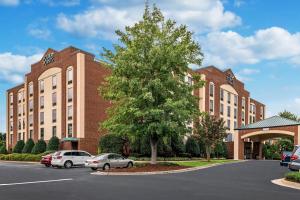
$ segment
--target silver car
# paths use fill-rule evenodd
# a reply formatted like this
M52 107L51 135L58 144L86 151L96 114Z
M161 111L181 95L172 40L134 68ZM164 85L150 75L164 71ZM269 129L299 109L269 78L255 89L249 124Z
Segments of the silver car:
M291 157L291 162L289 164L289 169L293 171L297 171L300 170L300 145L295 145L294 150Z
M93 158L89 159L85 162L85 166L90 168L93 170L101 169L105 170L109 170L111 168L123 168L127 167L129 168L133 167L134 163L134 161L130 159L125 158L122 156L118 154L112 153L104 153L106 154L101 154Z

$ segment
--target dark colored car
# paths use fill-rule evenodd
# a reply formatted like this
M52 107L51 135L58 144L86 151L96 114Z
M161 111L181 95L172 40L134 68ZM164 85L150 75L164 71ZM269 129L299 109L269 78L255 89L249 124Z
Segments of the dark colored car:
M288 151L283 151L281 155L281 159L280 164L282 166L288 166L288 165L291 161L292 152Z
M291 161L288 166L290 167L288 168L292 171L299 171L300 169L300 145L295 145L295 147L293 153L291 157Z
M46 167L50 167L51 165L52 158L52 154L49 154L41 157L43 158L41 159L40 163L45 165Z

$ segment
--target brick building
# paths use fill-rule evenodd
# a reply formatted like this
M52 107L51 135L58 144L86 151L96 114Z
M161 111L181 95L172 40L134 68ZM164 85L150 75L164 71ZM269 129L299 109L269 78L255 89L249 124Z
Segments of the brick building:
M23 84L7 90L7 147L9 151L14 147L18 140L23 140L26 142L31 137L35 142L40 139L47 141L53 136L57 136L61 141L61 149L79 149L86 150L93 154L97 153L97 148L99 137L102 133L99 130L99 123L106 118L105 111L111 105L99 96L97 88L109 73L109 69L105 68L101 62L97 61L94 55L73 47L69 47L60 51L49 49L40 61L31 65L31 71L25 75L25 80ZM265 106L257 101L250 98L250 93L244 88L244 84L235 78L231 70L222 71L215 67L210 66L191 72L201 74L202 79L206 81L205 86L193 94L200 97L199 104L200 111L204 111L216 116L223 118L230 129L227 141L232 142L235 128L263 119L265 114ZM192 78L188 75L186 78L188 82L192 83ZM233 150L233 143L228 147Z
M96 60L94 55L73 47L69 47L60 51L56 51L52 49L48 49L42 59L38 62L31 65L31 71L25 75L25 80L23 84L7 90L7 147L10 151L19 140L26 140L31 137L35 142L40 139L47 141L53 136L57 136L61 141L61 149L83 149L96 154L99 135L99 122L105 120L105 111L109 104L100 97L97 89L104 78L109 74L109 70Z

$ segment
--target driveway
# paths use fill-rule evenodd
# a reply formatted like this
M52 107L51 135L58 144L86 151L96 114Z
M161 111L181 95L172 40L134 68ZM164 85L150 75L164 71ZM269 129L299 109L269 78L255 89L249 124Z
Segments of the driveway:
M272 184L269 180L280 178L288 171L286 167L280 167L278 161L249 161L247 162L228 164L186 173L163 175L137 176L102 176L90 175L90 170L85 168L63 169L47 169L40 165L8 163L0 163L0 198L4 200L27 200L54 199L73 200L102 199L107 200L114 199L131 200L136 199L151 200L156 199L169 200L199 200L203 199L208 200L226 199L231 200L248 200L270 199L274 200L279 199L299 199L300 191L282 187Z

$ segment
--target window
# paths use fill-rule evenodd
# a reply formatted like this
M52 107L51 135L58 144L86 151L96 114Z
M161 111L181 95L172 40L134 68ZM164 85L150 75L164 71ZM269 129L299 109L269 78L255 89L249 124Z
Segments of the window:
M253 118L253 124L256 120L255 116L254 115Z
M44 91L44 80L41 80L40 83L40 92L43 93Z
M245 121L245 113L246 112L242 111L242 121Z
M13 118L13 107L10 107L10 111L9 112L10 114L10 118Z
M264 112L264 110L263 106L261 106L260 111L260 115L263 119Z
M228 95L227 98L228 96L227 101L230 105L231 101L231 95L228 91Z
M73 81L73 69L68 69L67 72L67 76L68 84L71 84Z
M18 141L21 140L22 140L22 134L20 133L18 133Z
M242 107L244 110L245 106L245 98L243 96L242 101Z
M250 113L252 113L253 109L252 104L250 104Z
M210 100L209 108L210 112L214 112L214 101L212 100Z
M238 96L236 95L234 95L234 105L237 106L238 104Z
M54 92L52 94L52 105L55 106L56 106L57 102L57 94L58 93Z
M73 133L72 132L72 124L68 124L68 130L67 128L68 132L68 137L72 137Z
M254 103L253 108L253 112L255 115L256 111L256 105Z
M21 130L22 126L20 118L18 121L18 129Z
M25 115L25 104L23 104L23 105L22 108L23 106L22 112L23 110L23 115Z
M40 128L40 138L43 139L44 139L44 128Z
M228 129L231 129L230 122L231 124L230 120L227 120L227 125Z
M214 95L214 85L215 84L211 83L209 85L209 93L212 98Z
M22 107L20 104L18 107L18 115L21 116L22 110L21 111Z
M30 99L29 102L29 110L32 111L33 111L33 99Z
M238 128L237 125L237 121L234 121L234 129Z
M25 129L25 122L24 119L22 125L23 123L23 129Z
M237 108L234 108L234 119L237 119Z
M222 104L220 104L220 114L223 115L224 111L224 105Z
M57 76L55 75L53 76L52 77L52 88L55 89L56 89L57 85Z
M73 97L73 88L68 88L68 102L71 102Z
M31 140L33 136L33 130L30 130L29 132L29 136L28 136Z
M250 123L252 123L252 116L250 116L250 120L249 118Z
M193 82L193 81L192 77L188 76L187 77L187 81L188 85L192 86Z
M43 109L44 107L44 96L40 96L40 108Z
M68 120L71 120L73 115L73 111L72 106L68 106L68 112L67 110Z
M227 106L227 116L230 117L231 115L231 107L229 106Z
M14 143L13 142L13 134L11 134L10 137L10 144Z
M223 101L224 99L224 90L222 88L220 91L220 100Z
M29 116L29 126L32 126L33 124L33 115L31 113Z
M33 96L33 84L31 82L29 85L29 93L30 97Z
M52 135L53 137L56 136L56 126L53 126L52 129Z
M40 124L43 125L44 123L44 112L40 112Z
M55 123L57 119L57 113L56 109L53 109L52 112L52 122Z
M13 104L13 94L10 94L10 104Z
M23 97L23 93L21 92L19 92L18 95L18 99L19 103L22 101Z
M13 131L13 121L10 121L10 131Z

